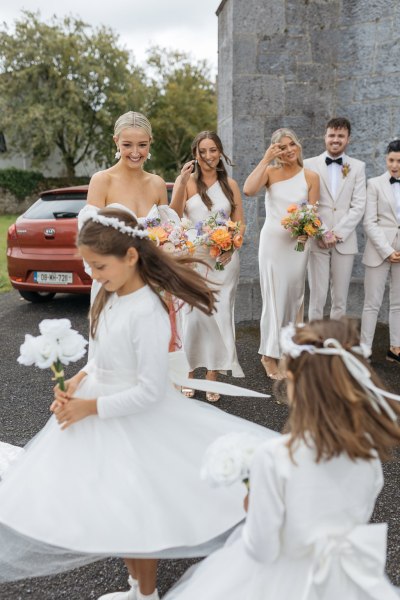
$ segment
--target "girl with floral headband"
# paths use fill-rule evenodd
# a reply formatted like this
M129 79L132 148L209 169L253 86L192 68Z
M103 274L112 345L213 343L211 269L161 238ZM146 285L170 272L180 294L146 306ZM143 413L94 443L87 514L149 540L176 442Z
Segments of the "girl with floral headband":
M351 600L396 600L399 596L384 575L386 552L386 524L369 524L376 499L383 485L383 478L380 458L388 458L392 449L400 444L399 397L382 390L376 376L359 352L358 337L354 325L345 321L315 321L304 326L284 328L281 340L285 369L287 373L287 395L290 413L285 436L261 444L256 452L251 469L247 519L244 525L237 528L224 547L207 558L182 579L166 596L165 600Z
M174 258L156 247L131 213L109 208L87 212L78 237L79 250L100 286L91 308L89 359L87 365L67 382L66 393L55 387L55 399L51 407L54 415L16 463L7 471L0 487L0 581L57 573L108 556L124 556L131 577L129 590L105 595L111 600L154 600L159 597L155 588L157 559L205 555L220 545L234 526L243 519L243 492L240 483L233 489L212 490L199 477L202 456L208 444L222 434L235 430L257 431L269 439L275 433L198 401L185 398L172 384L187 385L188 366L182 352L167 354L170 331L168 313L159 292L165 290L208 315L214 310L215 296L204 280L193 268L194 259L190 257ZM218 391L234 395L263 395L222 383L192 380L192 386L206 391L217 386Z

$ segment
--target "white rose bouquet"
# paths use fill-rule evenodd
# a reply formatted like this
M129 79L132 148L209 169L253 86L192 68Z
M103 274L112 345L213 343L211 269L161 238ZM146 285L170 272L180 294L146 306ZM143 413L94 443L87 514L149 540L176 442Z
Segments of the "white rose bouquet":
M251 463L255 452L258 446L266 440L265 436L241 432L233 432L217 438L207 449L204 458L201 470L201 479L207 481L213 486L228 486L238 481L242 481L249 490L249 476Z
M51 368L54 374L54 379L59 385L61 390L65 391L63 365L67 365L71 362L76 362L85 355L87 342L79 333L71 328L71 322L67 319L45 319L39 325L40 335L36 337L26 334L24 343L20 346L20 356L17 358L19 363L27 366L34 365L42 369Z

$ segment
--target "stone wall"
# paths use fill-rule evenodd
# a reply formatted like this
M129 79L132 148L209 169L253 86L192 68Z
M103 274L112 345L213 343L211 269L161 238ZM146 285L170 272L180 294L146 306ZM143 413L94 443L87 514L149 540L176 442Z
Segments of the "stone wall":
M223 0L217 11L219 22L219 66L218 73L219 133L235 164L231 173L242 189L245 179L261 158L270 141L271 132L282 126L293 128L302 140L305 157L319 154L324 150L323 139L325 122L333 116L346 116L352 122L353 132L349 154L366 162L368 178L384 172L384 149L388 142L400 134L400 99L396 84L400 71L400 4L394 0ZM259 233L264 219L263 194L256 198L243 198L248 227L244 246L241 255L242 273L237 302L237 321L259 319L261 304L258 280L257 250ZM363 270L359 255L355 262L353 283L349 299L349 314L360 315L363 301L362 286ZM387 299L379 317L386 320ZM364 244L362 228L358 228L362 248Z

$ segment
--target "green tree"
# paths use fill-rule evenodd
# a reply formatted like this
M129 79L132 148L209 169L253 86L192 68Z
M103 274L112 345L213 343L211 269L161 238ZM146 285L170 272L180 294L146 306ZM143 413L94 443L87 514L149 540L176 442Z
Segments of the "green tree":
M183 164L191 157L190 148L193 138L202 130L215 130L217 121L217 113L215 84L211 79L209 69L206 61L200 61L193 63L187 54L175 51L155 47L150 50L147 59L148 89L147 114L152 124L154 135L151 164L155 171L161 173L168 180L174 179Z
M32 157L33 166L40 166L56 147L60 150L67 175L75 175L75 167L85 158L92 158L98 165L109 164L113 153L112 128L116 117L134 106L139 107L145 105L146 91L143 72L132 64L129 52L118 47L118 37L109 29L105 27L94 29L79 20L69 17L59 20L55 17L48 23L41 22L39 13L23 11L23 16L15 24L15 29L11 32L5 23L0 31L0 130L6 134L9 147Z

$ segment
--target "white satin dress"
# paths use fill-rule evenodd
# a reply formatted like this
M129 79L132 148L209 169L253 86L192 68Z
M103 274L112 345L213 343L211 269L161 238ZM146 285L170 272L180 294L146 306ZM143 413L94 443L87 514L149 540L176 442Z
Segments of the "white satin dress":
M221 271L214 270L215 260L210 257L208 249L197 249L195 256L209 263L209 268L199 265L197 270L208 278L209 282L217 282L218 298L215 314L208 316L196 309L185 307L182 312L183 347L189 363L191 371L199 367L204 367L208 370L214 370L225 374L230 370L233 377L245 377L238 360L236 348L235 333L234 310L235 298L239 277L240 266L238 251L234 252L228 265ZM208 189L208 194L212 202L212 208L210 212L197 193L187 200L185 207L184 214L194 225L207 218L213 213L222 210L228 218L231 212L231 206L218 181Z
M90 340L89 361L84 371L88 373L75 393L78 398L97 398L98 415L85 418L63 432L53 416L5 473L0 485L0 581L57 573L108 556L133 557L172 557L203 556L223 543L231 529L244 518L243 506L244 486L238 484L228 488L214 489L200 479L200 468L206 448L218 436L234 431L258 432L267 439L279 434L194 399L188 399L175 389L173 382L186 384L169 374L169 361L179 361L179 352L168 354L170 331L169 318L159 298L147 285L137 291L121 297L112 293L101 315L96 340ZM260 395L237 387L238 395ZM188 366L186 361L181 370L186 378ZM199 389L211 384L202 380Z
M281 224L281 219L288 214L286 211L289 205L308 201L308 188L303 169L298 174L290 179L272 184L266 191L265 200L265 222L260 234L259 251L259 265L262 300L262 312L260 324L260 343L259 354L279 359L281 357L280 336L281 328L292 322L296 322L303 304L307 263L309 255L309 246L306 242L305 252L295 251L296 239L292 238L290 234Z
M294 462L290 459L287 446L288 435L261 445L256 452L251 469L249 510L246 522L235 530L225 546L188 571L173 589L165 596L165 600L399 600L395 589L384 575L386 556L386 524L368 524L378 495L383 485L382 469L379 459L353 461L343 454L328 461L315 462L315 451L302 441L294 453Z

